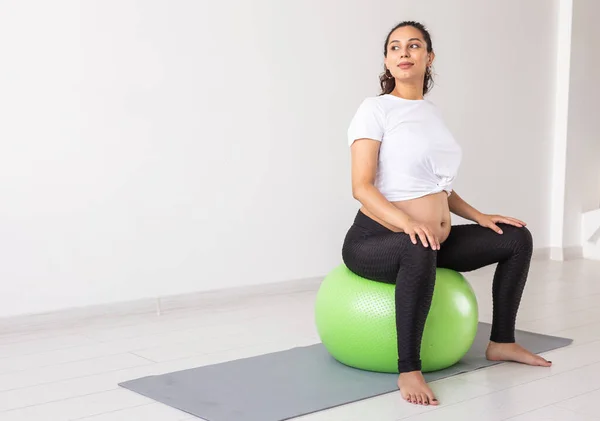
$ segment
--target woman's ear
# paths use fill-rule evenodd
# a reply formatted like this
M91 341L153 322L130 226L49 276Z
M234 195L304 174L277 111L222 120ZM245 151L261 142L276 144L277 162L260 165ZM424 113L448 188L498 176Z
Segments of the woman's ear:
M429 58L428 65L429 66L431 66L432 65L435 58L435 54L432 50L432 52L428 53Z

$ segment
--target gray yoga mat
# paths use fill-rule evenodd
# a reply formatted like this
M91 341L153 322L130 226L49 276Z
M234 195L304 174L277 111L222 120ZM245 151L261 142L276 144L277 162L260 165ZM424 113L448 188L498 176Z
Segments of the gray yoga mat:
M321 343L308 346L155 376L150 376L118 384L130 390L208 421L276 421L285 420L390 392L397 390L397 374L373 373L345 366L332 358ZM454 366L437 372L424 374L428 382L500 363L487 361L484 356L491 328L490 324L480 322L475 342L465 357ZM573 340L517 330L516 337L518 342L535 353L541 353L569 345Z

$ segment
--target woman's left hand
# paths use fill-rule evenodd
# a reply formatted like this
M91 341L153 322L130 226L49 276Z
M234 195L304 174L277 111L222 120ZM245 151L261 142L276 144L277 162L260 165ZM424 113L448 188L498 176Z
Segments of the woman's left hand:
M489 228L500 234L504 232L495 224L499 223L503 223L511 225L518 227L522 227L526 225L526 223L515 218L498 215L482 214L477 218L476 222L480 225L484 227Z

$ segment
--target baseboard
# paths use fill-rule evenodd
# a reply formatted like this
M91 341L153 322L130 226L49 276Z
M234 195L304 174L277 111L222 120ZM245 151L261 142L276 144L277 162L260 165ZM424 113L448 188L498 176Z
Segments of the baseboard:
M566 261L582 259L584 258L583 253L583 246L571 246L569 247L551 247L547 248L549 251L549 259L557 261Z
M115 318L139 315L160 315L180 310L200 310L221 309L227 305L237 303L241 301L246 302L256 299L260 299L266 296L316 291L322 281L323 277L308 278L284 281L274 283L250 285L152 298L138 300L65 309L44 313L0 317L0 337L7 334L40 331L50 328L55 329L76 327L88 321L103 318Z
M532 259L537 260L549 260L551 257L551 248L549 247L545 247L543 248L534 248L533 252Z

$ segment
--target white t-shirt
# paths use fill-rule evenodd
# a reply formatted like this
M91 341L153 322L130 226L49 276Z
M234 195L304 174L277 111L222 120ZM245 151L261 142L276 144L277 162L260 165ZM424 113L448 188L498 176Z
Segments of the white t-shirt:
M366 98L359 107L348 129L348 141L351 146L355 140L363 138L373 139L381 142L379 154L375 185L389 201L402 201L444 191L450 194L461 162L462 150L444 123L440 112L434 104L427 100L408 100L389 94Z

